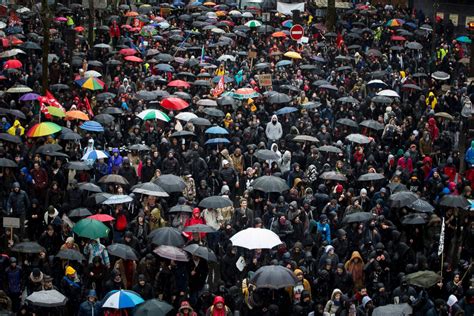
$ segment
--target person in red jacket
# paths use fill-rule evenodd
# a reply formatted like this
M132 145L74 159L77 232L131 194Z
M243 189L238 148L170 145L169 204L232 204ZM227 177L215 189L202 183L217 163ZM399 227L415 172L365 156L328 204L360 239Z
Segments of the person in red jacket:
M201 218L200 209L198 208L194 208L192 213L192 217L187 219L185 223L184 227L190 226L198 224L205 224L205 222L203 218ZM194 239L193 238L192 233L184 232L182 233L190 240ZM200 233L200 238L201 240L205 237L206 233Z
M109 34L111 39L112 39L112 44L115 49L116 46L119 38L121 37L120 28L116 20L113 20L112 24L110 28Z

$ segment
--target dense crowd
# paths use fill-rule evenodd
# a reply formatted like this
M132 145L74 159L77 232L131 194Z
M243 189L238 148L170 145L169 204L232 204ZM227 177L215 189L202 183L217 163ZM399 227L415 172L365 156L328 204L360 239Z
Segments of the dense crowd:
M459 33L451 21L425 16L422 10L375 7L362 2L349 9L338 9L336 25L330 31L312 3L306 3L306 11L287 16L272 9L224 4L176 1L172 4L112 4L105 10L96 10L93 37L88 35L88 10L76 3L66 6L56 1L44 14L40 7L9 7L5 22L0 22L2 41L0 87L0 207L4 218L0 251L0 315L351 315L418 315L439 316L474 315L474 288L472 267L474 227L471 204L474 175L474 142L470 140L469 127L474 86L468 77L470 37ZM46 82L43 77L43 60L45 15L50 15L50 39ZM304 39L297 41L290 39L290 26L299 23L305 27Z

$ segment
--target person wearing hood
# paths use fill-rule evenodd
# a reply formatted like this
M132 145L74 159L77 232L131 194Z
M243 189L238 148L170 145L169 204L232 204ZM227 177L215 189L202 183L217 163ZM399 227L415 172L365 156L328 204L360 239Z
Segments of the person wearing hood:
M267 123L265 131L266 136L268 140L267 144L270 149L270 145L276 142L282 137L283 133L283 129L281 124L278 120L278 119L277 115L273 115L270 122Z
M374 309L374 304L372 300L369 296L364 296L362 299L362 303L357 309L357 314L363 315L366 316L372 315L372 313Z
M83 149L83 157L87 155L88 155L95 150L94 141L93 137L88 140L88 144L87 147ZM94 159L89 158L84 160L87 165L89 166L93 166L95 159Z
M206 311L206 316L232 316L233 314L231 310L225 304L224 298L221 296L217 296L214 298L213 305Z
M123 160L122 156L121 156L118 148L113 148L112 152L112 156L109 158L108 163L109 168L108 173L109 174L117 174L123 162Z
M25 130L23 126L21 126L20 122L17 120L15 120L13 126L8 129L7 132L9 134L13 136L23 136Z
M100 309L99 305L97 301L98 299L96 291L92 289L88 292L86 301L82 302L79 307L79 309L78 316L96 316L100 314Z
M438 103L438 101L433 91L430 91L427 98L425 100L427 108L428 107L434 110L436 106Z
M278 161L278 165L282 174L284 174L288 173L291 169L291 160L292 156L290 151L286 150L288 151L285 151L281 158Z
M80 280L75 269L71 266L67 266L65 270L65 274L60 283L60 287L61 293L63 293L68 299L66 307L68 315L74 315L79 308L80 302L81 297L82 287Z
M44 275L39 268L33 268L28 278L27 291L27 295L29 295L35 292L42 290L42 284Z
M134 186L138 181L138 177L135 168L132 167L130 161L128 157L124 157L122 165L120 168L118 172L118 174L122 176L128 181L130 186Z
M453 294L451 294L448 298L447 302L448 308L448 316L454 316L459 315L458 312L463 311L461 307L458 302L458 298Z
M295 269L293 273L297 279L296 284L292 287L288 289L289 292L292 299L294 303L299 303L301 300L301 295L303 291L308 291L309 295L311 301L311 287L310 282L306 279L304 278L304 274L302 270L300 269Z
M54 206L50 205L47 209L43 216L44 222L43 221L44 226L52 225L55 229L56 232L59 232L59 228L62 222L59 216L59 212L58 211Z
M347 261L346 262L344 266L347 272L351 274L354 285L354 289L359 289L363 287L364 287L364 262L359 252L355 250L352 254L351 258Z
M24 236L26 215L27 211L30 207L30 200L26 192L20 189L20 185L18 182L14 182L12 186L12 190L9 195L7 201L6 205L7 211L10 216L19 217L20 219L20 223L21 235Z
M240 275L240 271L237 269L236 264L239 258L238 252L236 247L234 247L230 244L227 245L226 254L222 257L221 266L221 278L227 287L230 287L236 285Z
M471 145L467 150L465 154L465 160L468 164L468 167L474 167L474 140L472 140L471 143Z
M437 139L438 140L440 132L435 119L432 117L428 119L428 132L430 133L431 139L434 143Z
M189 302L190 301L185 300L181 302L178 312L176 315L177 316L198 316L198 315L191 306Z
M192 212L192 217L188 218L185 223L184 226L185 227L191 226L199 224L205 225L205 221L204 220L201 216L201 212L199 208L194 208ZM189 239L187 240L192 240L193 238L193 234L189 232L183 232L183 235ZM205 239L206 233L199 233L200 239L201 240Z
M337 312L342 305L342 298L343 292L342 294L341 290L336 288L332 292L330 300L328 300L324 308L323 316L335 316Z

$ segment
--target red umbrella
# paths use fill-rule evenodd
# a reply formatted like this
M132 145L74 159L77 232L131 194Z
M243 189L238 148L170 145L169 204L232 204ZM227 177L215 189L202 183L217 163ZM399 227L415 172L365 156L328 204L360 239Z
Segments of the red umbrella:
M84 30L85 30L83 26L78 26L73 29L77 32L84 32Z
M130 48L125 48L123 49L122 49L118 52L122 55L127 56L136 54L138 52L134 49Z
M101 222L109 222L115 220L115 218L109 215L105 214L95 214L87 217L89 218L100 221Z
M132 62L143 62L143 59L140 58L136 56L127 56L123 58L126 60Z
M394 41L406 41L406 38L402 36L395 35L391 37L391 40Z
M22 68L23 65L22 64L19 60L11 59L13 60L9 60L4 63L4 69L15 69Z
M182 80L174 80L168 83L169 88L170 87L185 88L189 88L190 86L191 85L187 82Z
M173 97L168 97L170 98L163 99L161 102L161 106L169 110L181 110L186 108L190 105L187 102L179 98Z

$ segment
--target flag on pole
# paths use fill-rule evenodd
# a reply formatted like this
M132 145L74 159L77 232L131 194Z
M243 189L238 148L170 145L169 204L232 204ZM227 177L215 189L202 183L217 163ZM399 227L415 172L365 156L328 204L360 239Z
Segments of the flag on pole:
M438 256L442 254L444 251L445 227L445 218L443 217L441 229L440 236L438 252Z
M43 102L45 99L45 97L41 97L41 95L38 99L40 104L40 112L44 114L45 118L49 119L53 118L52 117L47 108L45 105L45 102Z
M217 85L214 89L211 90L211 92L214 97L217 97L225 91L225 87L224 76L221 76L221 77Z
M65 110L59 102L49 90L47 90L45 96L47 99L47 103L51 106L58 108L59 108L64 111Z
M84 103L88 113L91 118L95 115L94 114L92 110L91 106L89 102L89 100L86 95L86 97L84 99Z

